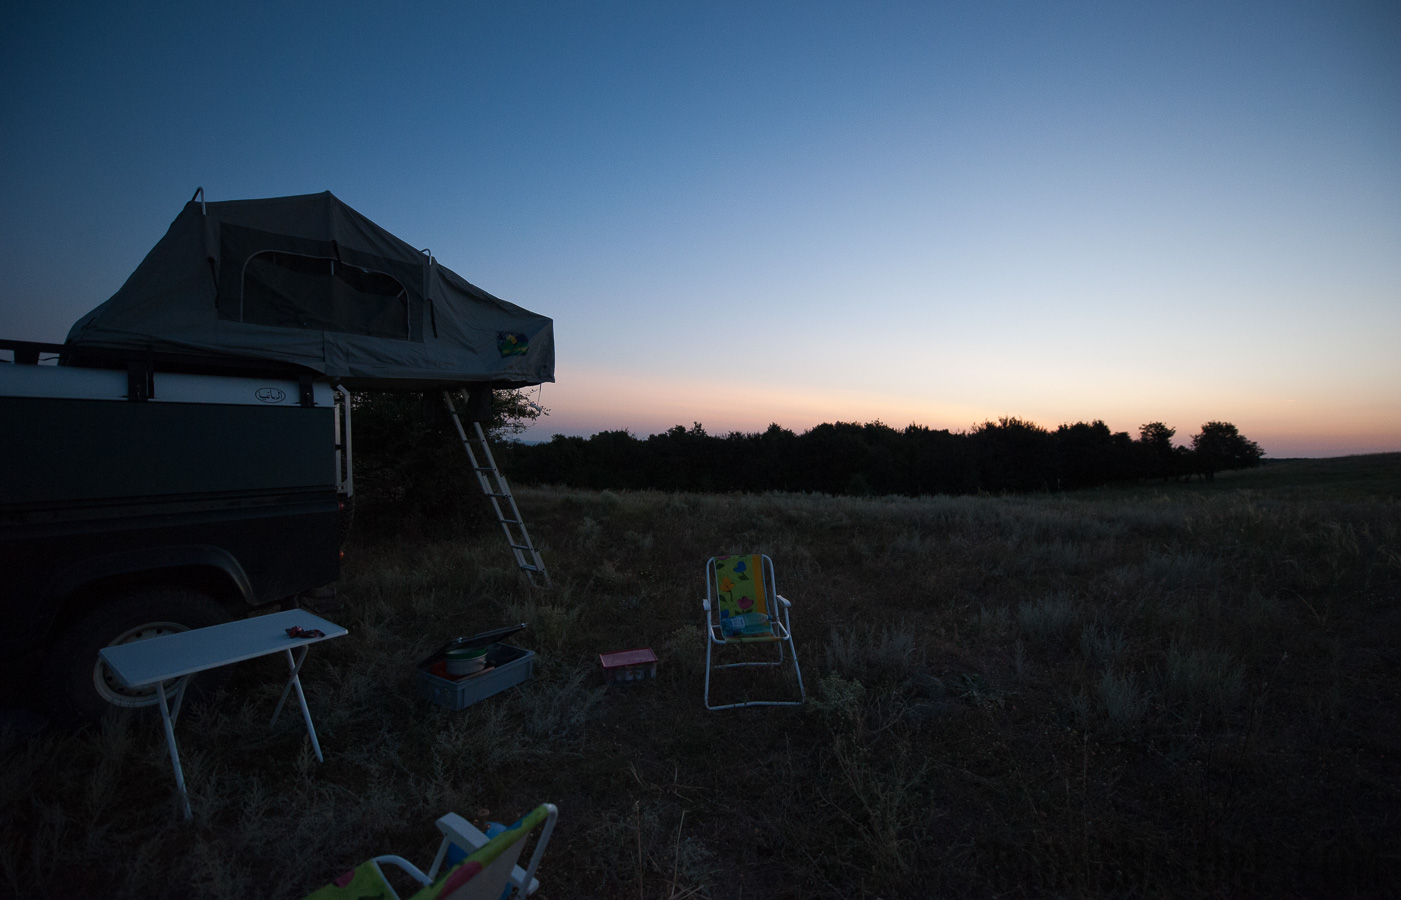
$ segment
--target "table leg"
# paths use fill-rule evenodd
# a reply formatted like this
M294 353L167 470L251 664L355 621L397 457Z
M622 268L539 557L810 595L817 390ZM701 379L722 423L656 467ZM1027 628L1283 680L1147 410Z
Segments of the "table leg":
M186 689L193 676L188 675L179 679L178 686L175 696L175 701L170 714L170 718L172 726L178 719Z
M275 723L285 703L289 691L295 690L303 716L318 762L324 762L323 756L299 679L299 671L305 659L309 645L302 645L295 659L290 649L285 651L291 674L274 713L270 725Z
M188 822L192 817L192 812L188 797L173 730L173 724L170 709L165 696L164 682L157 684L157 691L169 753L172 763L175 777L183 808L184 817ZM177 695L177 713L179 705L179 701L183 696L183 683Z
M291 671L291 675L285 685L274 713L270 722L270 727L275 724L285 703L288 695L295 683L299 684L299 670L306 657L309 645L304 645L298 649L297 657L294 662L291 650L285 650Z

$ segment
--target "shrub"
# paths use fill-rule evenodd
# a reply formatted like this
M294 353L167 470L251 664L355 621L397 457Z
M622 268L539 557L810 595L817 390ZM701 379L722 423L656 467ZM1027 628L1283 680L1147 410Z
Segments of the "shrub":
M1018 616L1022 632L1029 643L1043 647L1064 646L1079 619L1079 612L1075 605L1065 596L1057 594L1043 597L1033 602L1024 602L1019 605Z
M1165 700L1185 716L1197 716L1207 713L1225 714L1237 707L1244 694L1245 669L1228 654L1220 650L1185 646L1180 642L1174 642L1169 649L1160 679Z
M872 683L900 682L923 670L925 662L925 652L903 621L898 623L876 626L865 622L849 630L831 629L826 648L826 661L829 669L846 677Z
M1097 692L1100 708L1111 731L1119 735L1130 731L1144 719L1149 707L1148 696L1138 688L1137 681L1133 675L1120 675L1106 667L1100 679Z
M1088 662L1112 664L1118 661L1125 653L1129 645L1122 630L1109 628L1096 622L1085 624L1081 631L1080 644L1081 652Z

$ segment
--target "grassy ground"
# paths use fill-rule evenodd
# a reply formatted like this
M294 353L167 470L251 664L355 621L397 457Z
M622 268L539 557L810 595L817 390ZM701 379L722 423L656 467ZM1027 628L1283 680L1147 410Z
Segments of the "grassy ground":
M549 593L519 583L498 532L477 525L401 522L392 536L359 535L347 555L342 587L350 636L315 648L303 676L327 761L317 765L295 715L266 728L282 680L276 659L243 664L215 703L183 714L178 729L196 820L181 823L156 722L117 714L84 733L7 737L0 766L0 883L20 896L299 897L376 852L431 861L441 812L508 822L544 799L560 805L560 823L541 870L542 898L1052 896L1394 896L1401 886L1401 455L1284 463L1199 484L1172 484L1067 496L851 499L810 496L702 496L523 489L518 500L556 581ZM789 596L809 700L805 707L704 711L701 565L713 553L753 551L775 558L780 592ZM539 654L534 680L462 712L448 712L416 698L414 664L446 638L518 621L531 624L518 642ZM662 659L657 682L605 690L598 652L650 645ZM791 682L719 684L726 696L796 690Z

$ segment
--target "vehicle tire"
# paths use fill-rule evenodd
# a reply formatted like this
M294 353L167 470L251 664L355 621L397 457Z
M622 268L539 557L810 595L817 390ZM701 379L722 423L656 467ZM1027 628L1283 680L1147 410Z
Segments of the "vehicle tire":
M141 708L158 706L155 688L135 689L123 687L97 654L102 647L228 622L232 617L222 605L204 592L181 588L145 588L121 594L89 611L65 630L44 653L43 679L49 716L55 723L75 725L97 720L111 707ZM185 690L186 705L202 694L212 693L228 677L226 668L195 676ZM173 698L177 686L167 686L167 698Z

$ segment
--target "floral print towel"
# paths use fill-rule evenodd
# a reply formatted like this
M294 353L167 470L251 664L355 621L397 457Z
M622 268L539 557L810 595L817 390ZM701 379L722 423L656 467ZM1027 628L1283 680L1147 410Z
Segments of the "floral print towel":
M728 639L745 640L756 640L770 639L774 636L770 619L761 555L717 557L715 563L716 592L722 634Z

